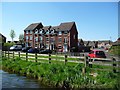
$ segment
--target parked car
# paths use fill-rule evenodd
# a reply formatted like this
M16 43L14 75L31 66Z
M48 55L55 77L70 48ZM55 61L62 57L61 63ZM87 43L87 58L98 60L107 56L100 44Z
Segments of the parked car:
M14 46L10 47L10 51L21 51L22 49L22 45L12 45Z
M22 47L22 52L26 52L31 48L33 47L24 47L23 49Z
M106 56L104 52L105 51L99 50L93 50L87 55L91 58L106 58Z
M46 54L50 53L51 55L52 51L48 49L44 49L46 50L42 50L38 53L45 54Z
M31 48L26 52L31 53L39 53L39 50L36 48Z

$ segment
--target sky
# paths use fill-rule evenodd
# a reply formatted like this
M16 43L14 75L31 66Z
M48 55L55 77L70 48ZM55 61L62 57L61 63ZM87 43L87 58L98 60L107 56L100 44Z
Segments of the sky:
M78 32L78 37L79 39L88 40L92 40L90 41L97 40L109 40L116 41L118 37L118 3L116 2L2 2L2 5L0 2L0 7L2 7L2 23L1 21L2 28L0 32L7 37L7 41L11 41L10 34L11 29L15 30L16 36L14 40L18 40L20 34L23 33L25 28L32 23L36 23L41 22L45 26L51 25L52 26L57 26L61 23L66 22L70 22L74 21L76 24Z

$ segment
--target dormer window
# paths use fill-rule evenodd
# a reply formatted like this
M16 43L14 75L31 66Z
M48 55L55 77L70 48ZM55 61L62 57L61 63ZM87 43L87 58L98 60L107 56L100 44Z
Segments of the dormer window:
M42 31L41 29L39 33L42 34L43 33L43 29Z
M58 35L62 35L62 31L60 31L59 30Z
M55 31L53 30L51 30L51 34L54 34Z
M64 34L68 34L68 31L64 31Z
M36 29L35 32L36 35L38 33L38 29Z
M49 30L48 31L47 29L46 34L49 34Z

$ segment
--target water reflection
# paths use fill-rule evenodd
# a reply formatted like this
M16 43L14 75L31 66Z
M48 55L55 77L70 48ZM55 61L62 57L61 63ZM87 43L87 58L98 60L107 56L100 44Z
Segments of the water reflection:
M2 81L2 88L41 88L41 87L38 81L37 80L29 79L23 76L19 76L15 74L9 74L9 73L2 70L0 70L0 77L2 74L2 78L0 78L0 81Z

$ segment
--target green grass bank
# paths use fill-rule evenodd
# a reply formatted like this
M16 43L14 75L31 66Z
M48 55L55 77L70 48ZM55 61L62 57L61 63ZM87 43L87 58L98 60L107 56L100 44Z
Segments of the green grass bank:
M52 64L45 63L26 61L22 60L19 58L12 59L2 58L2 66L3 70L5 70L16 73L17 74L23 75L28 77L33 78L40 80L41 83L45 85L50 87L63 88L70 88L74 89L83 88L109 88L118 89L119 87L119 83L120 83L119 79L120 77L120 73L114 73L110 71L102 71L92 70L88 68L87 67L87 72L83 74L82 71L83 66L84 68L84 64L66 64L66 65L62 63L50 63ZM96 73L96 76L92 75L89 74Z
M114 55L120 56L120 46L112 46L109 50L109 54Z

